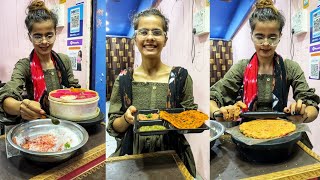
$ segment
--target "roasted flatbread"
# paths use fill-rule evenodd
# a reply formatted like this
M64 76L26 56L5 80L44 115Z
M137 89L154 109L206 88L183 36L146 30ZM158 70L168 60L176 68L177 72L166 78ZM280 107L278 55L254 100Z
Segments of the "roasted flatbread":
M245 136L257 139L269 139L281 137L285 136L290 133L296 130L296 125L291 122L284 120L275 120L277 119L271 120L261 120L257 119L259 120L255 120L241 124L239 128L241 133L243 133Z
M205 114L199 111L195 110L188 110L183 112L175 114L171 114L167 112L163 111L160 111L160 118L165 120L172 124L175 127L179 129L190 129L199 128L209 117Z

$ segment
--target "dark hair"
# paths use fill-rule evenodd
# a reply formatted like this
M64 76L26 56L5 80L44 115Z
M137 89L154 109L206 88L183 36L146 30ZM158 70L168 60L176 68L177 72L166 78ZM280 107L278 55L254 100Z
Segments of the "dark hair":
M58 23L57 15L51 11L46 7L44 2L40 0L35 0L31 2L27 8L28 12L27 11L27 16L25 20L25 24L27 28L29 33L32 31L33 25L35 23L43 22L44 21L50 20L52 21L54 25L54 29L56 30L56 27Z
M78 52L79 57L83 58L82 57L82 51L80 49ZM80 56L79 54L80 52Z
M163 30L166 34L167 33L169 29L168 22L169 24L169 20L160 12L160 10L153 8L149 9L148 9L134 15L132 22L133 28L134 26L134 30L137 30L139 22L139 19L142 17L153 16L157 16L161 18L163 23Z
M256 8L252 14L249 20L251 31L254 31L256 23L258 22L275 21L279 23L279 30L281 33L285 23L285 19L283 15L275 8L272 0L260 0L255 4Z

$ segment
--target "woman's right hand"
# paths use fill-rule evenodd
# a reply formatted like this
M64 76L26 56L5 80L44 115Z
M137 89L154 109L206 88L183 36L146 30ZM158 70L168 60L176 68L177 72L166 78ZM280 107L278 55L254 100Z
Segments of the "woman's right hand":
M21 102L20 107L20 114L22 118L22 119L29 120L33 120L41 118L45 113L45 112L42 108L41 110L41 106L39 102L27 99L25 99Z
M234 104L234 105L225 106L220 108L219 110L222 115L223 113L223 118L217 118L217 120L223 121L235 121L239 119L240 117L241 111L243 108L247 108L246 104L241 101L239 101Z
M126 122L126 123L134 125L132 124L134 124L134 119L135 121L134 117L134 113L138 110L133 106L130 106L124 114L123 117Z

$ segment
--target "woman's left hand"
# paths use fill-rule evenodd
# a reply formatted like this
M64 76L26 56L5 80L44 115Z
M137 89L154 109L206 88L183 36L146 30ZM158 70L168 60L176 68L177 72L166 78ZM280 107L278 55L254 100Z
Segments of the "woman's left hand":
M287 119L291 120L291 121L299 123L303 123L307 118L308 120L308 113L307 106L301 102L303 101L299 99L297 102L293 103L288 107L285 107L283 111L286 113L292 114L290 115L292 116L288 116Z

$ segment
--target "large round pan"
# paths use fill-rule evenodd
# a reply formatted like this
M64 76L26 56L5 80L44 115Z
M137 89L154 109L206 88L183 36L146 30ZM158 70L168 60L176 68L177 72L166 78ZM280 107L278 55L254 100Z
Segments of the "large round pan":
M254 145L248 145L244 143L240 140L235 137L232 137L232 140L235 144L240 156L245 160L252 162L271 163L275 163L284 161L290 158L298 149L298 145L296 144L301 138L301 133L299 132L285 137L265 142Z

